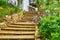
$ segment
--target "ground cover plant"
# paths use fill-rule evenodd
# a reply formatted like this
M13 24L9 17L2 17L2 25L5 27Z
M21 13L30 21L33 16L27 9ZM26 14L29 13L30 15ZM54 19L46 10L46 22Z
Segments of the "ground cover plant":
M39 21L38 28L39 30L38 30L38 33L39 35L44 35L44 40L60 40L60 37L59 36L60 36L60 10L59 10L60 9L60 4L59 3L60 3L60 0L38 0L38 2L40 1L40 3L39 4L37 3L38 5L41 5L42 2L42 7L43 7L43 9L42 12L45 12L46 16L42 17L42 19ZM43 10L45 10L43 11ZM41 10L41 9L40 10ZM41 11L40 11L41 12Z
M55 40L53 39L58 40L60 40L59 36L60 36L59 32L60 33L59 29L60 21L59 22L60 17L53 16L49 15L51 16L47 16L41 19L43 20L39 21L39 23L38 28L41 30L38 31L41 36L43 33L44 37L44 40Z

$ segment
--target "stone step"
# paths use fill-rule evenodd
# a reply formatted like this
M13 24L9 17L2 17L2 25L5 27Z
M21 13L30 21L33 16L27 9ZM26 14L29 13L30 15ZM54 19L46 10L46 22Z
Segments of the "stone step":
M31 17L36 16L38 15L33 15L35 14L31 15L27 14L27 15L22 16L25 17Z
M0 39L34 39L34 35L0 35Z
M23 20L28 19L28 20L32 20L34 18L32 17L24 17Z
M32 18L34 16L23 16L23 18Z
M30 18L25 19L25 17L22 21L30 22L34 22L33 18L29 19Z
M22 22L24 19L24 21L29 22L33 22L33 18L23 18Z
M24 14L27 15L37 15L37 13L27 13L29 14Z
M18 21L21 22L33 22L33 20L32 19L28 20L29 19L26 19Z
M5 28L1 28L1 30L8 30L19 31L34 31L36 29L34 28L15 28L7 27Z
M33 15L25 15L22 17L33 17Z
M28 19L28 20L32 20L34 18L32 17L24 17L23 20Z
M8 27L17 28L35 28L35 26L33 25L13 25L9 24Z
M42 40L39 38L37 38L37 40Z
M16 23L12 23L10 24L19 25L23 24L28 25L35 25L35 23L33 22L18 22Z
M23 16L23 18L32 18L34 16L32 15L25 16L27 15Z
M1 29L0 34L1 35L34 35L35 33L35 31L10 31L6 30L8 31L2 31Z

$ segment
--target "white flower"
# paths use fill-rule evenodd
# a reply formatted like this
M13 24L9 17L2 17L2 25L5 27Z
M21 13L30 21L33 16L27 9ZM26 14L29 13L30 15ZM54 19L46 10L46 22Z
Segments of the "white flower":
M35 11L38 11L38 8L35 8Z
M8 17L8 15L5 16Z

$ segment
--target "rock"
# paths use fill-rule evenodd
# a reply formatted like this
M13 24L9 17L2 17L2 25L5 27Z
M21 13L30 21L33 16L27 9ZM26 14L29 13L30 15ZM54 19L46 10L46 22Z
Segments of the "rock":
M15 23L19 21L19 15L18 14L14 14L10 17L12 17L12 22Z
M11 23L11 19L12 21L11 16L6 15L5 20L7 23Z
M5 22L4 22L2 23L0 23L0 28L8 27L7 26Z
M17 6L18 4L18 0L8 0L8 4L9 4L13 6Z

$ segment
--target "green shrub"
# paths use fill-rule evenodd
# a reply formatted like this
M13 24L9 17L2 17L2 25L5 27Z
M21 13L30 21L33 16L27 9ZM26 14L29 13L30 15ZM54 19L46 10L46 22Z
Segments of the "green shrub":
M38 31L40 35L44 34L44 39L47 40L52 40L56 38L56 40L60 40L59 36L60 36L59 32L60 32L58 28L59 28L60 24L60 17L56 16L54 16L50 15L50 16L43 17L41 21L39 21L39 26L38 24L39 31Z
M8 5L8 0L0 0L0 6L7 7Z
M11 15L11 14L19 12L21 10L16 6L11 6L8 4L8 0L0 0L0 18L2 18L6 16L7 15ZM0 21L2 21L1 19Z
M60 40L60 36L59 38L60 34L60 0L38 0L37 1L38 6L42 3L43 8L44 9L40 11L41 12L42 11L43 13L43 10L44 10L46 14L48 16L43 17L42 20L39 21L39 25L38 26L39 30L38 31L39 35L43 35L42 34L44 35L44 40ZM38 2L40 1L40 3Z

